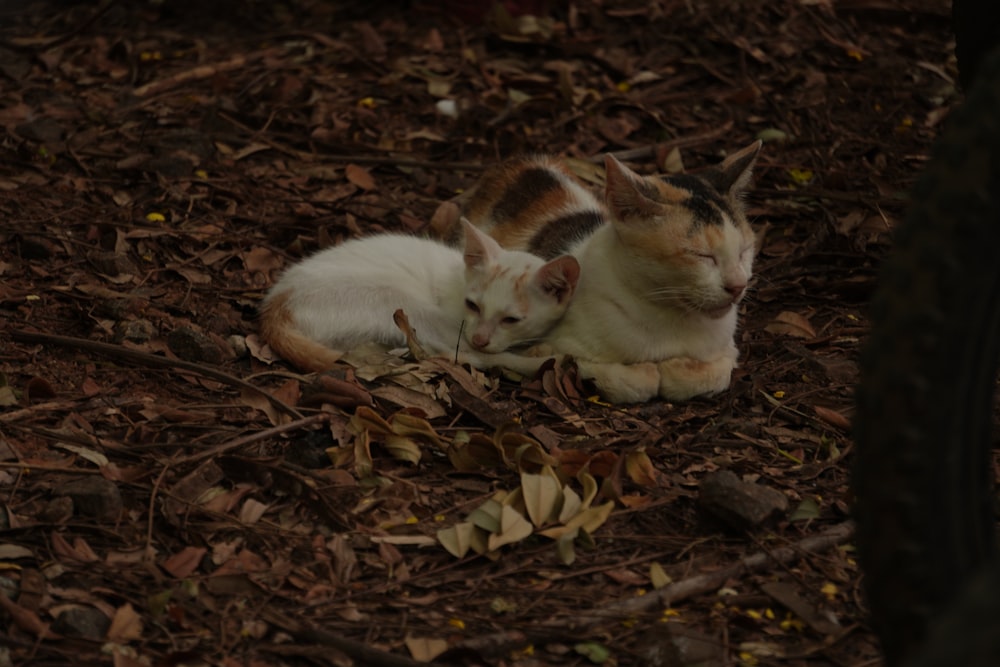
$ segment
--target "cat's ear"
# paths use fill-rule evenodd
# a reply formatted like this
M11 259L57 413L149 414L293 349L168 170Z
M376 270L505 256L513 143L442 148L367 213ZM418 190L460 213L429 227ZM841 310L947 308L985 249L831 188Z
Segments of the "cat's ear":
M650 187L644 178L624 165L610 153L605 156L606 203L610 210L614 219L623 220L638 217L646 218L654 214L658 210L662 209L662 205L650 199Z
M750 184L752 170L763 142L759 140L728 156L723 162L704 171L701 175L713 185L721 194L728 194L738 197Z
M478 229L467 218L461 217L461 223L465 233L464 259L467 268L479 268L495 261L502 249L496 241Z
M574 256L564 255L548 262L537 271L535 281L539 288L545 293L554 297L559 304L564 304L572 297L580 276L580 266L578 261Z

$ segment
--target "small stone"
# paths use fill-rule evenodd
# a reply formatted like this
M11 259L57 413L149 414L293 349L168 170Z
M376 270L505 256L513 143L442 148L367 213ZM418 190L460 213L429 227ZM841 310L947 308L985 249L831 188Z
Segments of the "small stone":
M226 340L236 357L237 358L243 358L249 354L249 348L245 336L235 334L227 337Z
M120 321L115 324L115 340L119 343L126 340L135 343L144 343L149 341L154 335L156 330L154 324L148 320L139 318L141 319L128 320Z
M657 623L636 642L636 651L644 667L720 667L726 664L724 644L719 638L698 633L685 627L674 633L671 623Z
M223 352L212 338L206 334L187 326L182 326L170 332L167 336L167 343L171 351L183 360L194 362L205 362L215 364L221 363L224 357Z
M190 176L195 166L192 162L184 157L172 155L152 157L144 162L141 167L144 171L153 172L172 179L185 178Z
M79 514L104 519L113 519L119 516L123 508L123 502L117 486L112 482L102 477L86 477L70 481L54 491L59 495L66 496L72 499L75 509Z
M723 470L707 475L699 486L699 503L701 507L734 528L745 529L759 525L773 516L788 511L788 501L785 495L775 489L759 484L744 482L730 471Z
M62 125L57 121L51 118L44 117L40 117L27 122L20 124L15 127L15 132L22 137L29 140L44 144L54 144L60 142L65 135L65 131Z
M70 608L63 611L53 621L52 630L66 637L82 638L96 641L104 638L111 624L111 620L103 613L96 608L79 606Z
M40 510L36 516L37 520L45 523L56 524L66 521L73 516L74 504L72 499L67 496L61 496L52 499Z
M138 270L130 258L124 254L112 252L98 252L90 254L88 258L91 264L96 271L109 276L118 276L124 274L136 275Z

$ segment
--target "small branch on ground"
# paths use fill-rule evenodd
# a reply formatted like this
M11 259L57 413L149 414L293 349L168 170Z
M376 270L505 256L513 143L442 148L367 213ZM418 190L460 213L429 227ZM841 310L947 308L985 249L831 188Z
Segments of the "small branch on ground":
M278 410L297 420L303 419L303 415L293 407L285 403L268 392L243 380L208 366L177 359L172 359L116 345L72 337L20 330L12 330L8 333L12 339L19 342L57 345L91 352L115 359L121 359L152 367L185 370L236 387L247 390L264 398Z
M616 619L626 618L667 606L688 598L716 590L724 585L727 580L749 573L762 571L771 565L788 563L805 554L815 554L845 542L854 535L854 523L849 521L834 526L823 533L803 539L797 543L748 556L730 566L675 582L644 596L618 600L587 613L578 614L566 619L555 619L538 627L537 631L526 633L516 630L476 637L451 647L448 652L465 650L482 651L488 647L492 655L502 655L527 644L563 639L569 634L578 635L589 628Z
M264 620L287 631L301 642L307 642L329 646L338 650L361 664L377 667L433 667L438 663L428 662L420 662L405 656L381 650L359 641L349 639L324 630L307 626L277 612L265 609L263 613Z
M212 64L200 65L189 69L183 70L163 79L158 79L133 89L132 93L135 97L144 98L175 88L190 82L211 78L220 73L238 69L269 56L278 55L285 52L280 49L267 49L262 51L234 56L228 60Z

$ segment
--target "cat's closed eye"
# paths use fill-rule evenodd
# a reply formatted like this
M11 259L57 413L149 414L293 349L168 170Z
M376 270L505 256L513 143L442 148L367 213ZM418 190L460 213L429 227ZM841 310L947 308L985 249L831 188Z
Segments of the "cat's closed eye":
M501 324L510 326L519 323L523 318L512 316L508 316L501 319Z
M481 310L478 304L469 299L465 299L465 305L466 309L475 314L480 314Z
M715 255L711 253L706 253L694 252L693 254L706 264L717 265L718 261Z

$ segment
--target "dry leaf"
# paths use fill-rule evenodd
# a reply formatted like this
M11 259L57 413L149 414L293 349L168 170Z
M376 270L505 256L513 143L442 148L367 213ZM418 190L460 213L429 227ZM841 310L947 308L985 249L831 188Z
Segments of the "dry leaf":
M634 450L627 453L625 457L625 465L626 471L633 482L641 486L648 487L656 487L665 485L665 481L662 474L657 470L646 452L642 450Z
M348 164L345 170L345 174L349 182L362 189L368 191L375 190L377 187L375 180L368 170L355 164Z
M460 558L464 557L468 551L472 543L474 533L478 528L470 522L462 522L453 526L437 531L437 538L440 544L455 557Z
M835 427L848 431L851 429L851 423L849 419L841 413L831 409L820 406L814 406L814 410L819 418L825 422Z
M489 535L487 543L490 551L496 550L505 545L518 542L530 536L534 531L532 524L520 513L512 507L505 505L501 508L500 525L500 533Z
M413 659L420 662L429 662L441 654L448 649L448 641L441 639L418 637L407 635L404 641Z
M270 506L250 498L244 502L244 503L240 510L239 517L240 522L246 526L252 525L258 522Z
M0 606L7 614L16 626L40 638L47 639L58 639L59 635L49 630L49 624L45 623L32 611L15 603L4 594L0 594Z
M806 339L814 339L816 336L816 332L807 318L800 314L790 311L784 311L777 316L772 322L765 326L765 330L769 332L783 334Z
M672 583L672 578L667 574L659 563L654 561L650 565L650 581L654 588L655 589L659 589L671 583Z
M281 257L271 249L263 247L256 247L243 254L243 258L244 264L247 270L253 272L262 272L266 274L281 268L283 264Z
M548 522L556 515L562 503L562 492L558 480L553 476L521 473L521 488L524 502L528 515L535 526L539 527Z
M79 537L75 538L72 545L69 544L61 533L53 531L51 534L52 546L53 550L57 555L66 559L73 560L83 563L96 562L100 560L86 542L86 541Z
M126 603L116 610L111 625L107 633L107 640L114 642L124 642L141 639L143 630L143 623L141 617L134 609L130 603Z
M161 565L162 568L177 579L184 579L188 577L196 571L200 565L202 559L207 552L207 548L190 546L177 553L167 558Z

